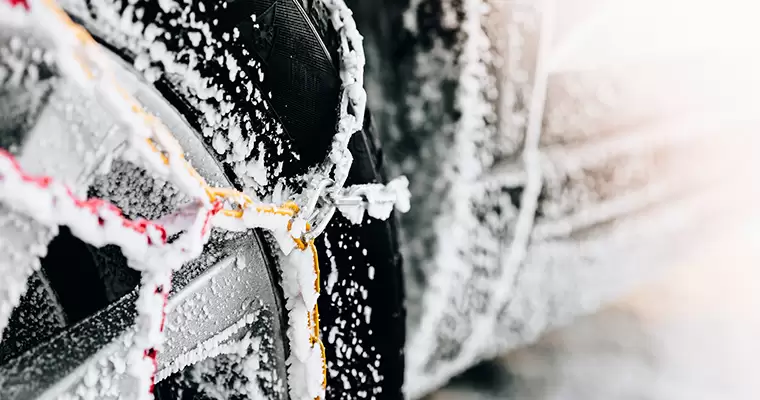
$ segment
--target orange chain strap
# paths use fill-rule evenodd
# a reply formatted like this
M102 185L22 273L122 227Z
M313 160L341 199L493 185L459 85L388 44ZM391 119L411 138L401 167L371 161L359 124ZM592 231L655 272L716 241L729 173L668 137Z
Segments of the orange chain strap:
M250 196L234 189L211 187L185 158L181 147L165 126L122 89L108 69L108 63L100 53L100 48L86 30L72 21L66 13L52 0L27 1L23 0L10 0L11 7L20 6L40 18L42 23L62 26L69 37L54 36L59 45L72 45L73 49L65 54L75 61L71 64L59 61L59 65L69 74L91 83L97 80L105 84L97 87L104 90L115 115L122 117L131 131L130 144L155 171L168 176L183 189L196 197L195 226L199 228L194 233L200 236L189 244L179 241L189 248L166 243L167 229L158 223L144 220L132 221L125 218L117 207L99 199L78 199L67 187L57 184L51 177L38 177L27 175L9 152L0 149L0 184L7 185L13 182L35 192L50 191L50 205L54 210L63 203L96 218L85 221L96 221L101 228L119 226L144 237L144 244L156 248L162 248L162 254L179 246L178 252L197 256L208 237L212 218L221 217L242 220L249 214L280 216L287 225L280 228L289 233L297 251L310 251L315 280L313 289L319 294L319 261L314 239L304 239L304 235L312 229L310 223L304 223L300 232L293 232L294 222L299 219L299 206L291 201L278 205L256 203ZM140 296L152 296L162 303L162 317L158 327L149 323L142 327L138 321L138 336L141 328L147 331L144 336L151 337L151 330L161 332L164 326L164 310L171 280L171 268L154 271L145 263L150 263L150 256L129 265L148 275L155 284L150 290L140 290ZM319 311L315 301L312 310L306 314L310 333L309 342L311 346L318 346L321 356L322 394L326 386L326 368L324 347L319 334ZM147 340L137 352L152 365L149 387L144 393L152 393L156 368L156 349L160 342ZM0 197L18 211L25 211L34 218L35 211L18 207L22 199L12 203L14 190L3 190ZM83 233L87 229L76 229L83 219L69 220L62 216L46 222L73 227L74 232ZM131 246L127 241L112 240L112 243L125 247ZM174 263L173 268L179 268L182 263Z

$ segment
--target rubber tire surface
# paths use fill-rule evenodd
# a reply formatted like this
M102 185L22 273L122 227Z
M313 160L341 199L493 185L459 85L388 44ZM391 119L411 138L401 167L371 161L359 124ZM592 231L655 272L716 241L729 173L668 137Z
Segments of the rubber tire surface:
M260 195L267 196L280 181L297 189L297 176L323 159L335 129L335 112L338 102L338 43L321 0L257 0L249 3L237 2L206 4L202 13L199 1L186 6L192 8L196 19L220 21L212 28L211 35L220 38L238 28L242 33L226 41L224 50L241 58L248 57L264 65L264 81L257 82L253 70L231 82L225 78L228 72L226 67L215 62L200 62L198 69L205 76L213 76L233 109L228 115L250 115L254 126L243 130L243 137L249 137L268 124L282 124L285 133L278 136L271 128L268 135L258 135L248 160L255 159L260 144L266 151L267 173L275 178L256 190ZM327 399L375 398L380 399L403 399L405 319L402 264L397 242L395 216L386 221L366 219L362 225L353 225L337 213L317 243L320 259L322 294L319 299L321 326L328 364ZM348 144L354 159L347 185L385 181L382 151L373 131L371 118L367 112L363 131L355 134ZM194 104L199 100L181 86L181 81L163 74L155 85L198 131L210 128ZM310 87L308 79L294 80L283 75L283 65L268 66L267 61L279 50L303 52L290 54L291 59L311 60L317 76L318 87ZM146 8L141 20L168 29L173 40L161 40L170 51L181 49L184 43L173 38L187 38L188 31L179 26L171 27L170 22L178 13L163 13L154 2L137 1L136 5ZM297 37L305 31L298 19L296 3L302 7L324 42L330 59L317 46L303 45L283 49L277 38ZM265 102L253 105L236 92L248 82L260 89ZM100 40L127 59L133 58L141 49L111 41L104 35ZM84 26L99 29L108 22L92 7ZM250 17L254 11L262 11L257 20L264 34L257 36ZM304 96L295 111L287 108L289 101L294 101ZM335 66L332 79L326 74L328 60ZM226 134L225 118L221 124L211 128ZM317 110L302 110L302 104L317 104ZM215 154L210 137L206 137L209 151ZM233 171L228 169L228 175L241 186ZM307 132L304 126L316 126L316 131ZM307 119L299 121L299 113L305 113ZM289 84L304 85L293 89ZM301 33L288 32L292 27Z

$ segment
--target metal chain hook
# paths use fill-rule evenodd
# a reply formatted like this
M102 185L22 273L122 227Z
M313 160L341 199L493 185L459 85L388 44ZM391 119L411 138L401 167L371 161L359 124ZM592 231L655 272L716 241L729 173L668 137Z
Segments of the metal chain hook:
M303 234L302 240L306 242L313 240L321 234L329 223L335 211L335 206L328 198L328 190L334 187L335 181L329 178L322 178L322 180L315 186L311 196L308 200L308 202L301 211L301 215L305 216L306 221L311 225L311 228Z
M307 216L306 220L311 220L314 215L318 201L322 198L324 194L327 189L335 184L333 180L325 177L317 184L312 195L308 200L308 202L302 209L303 215Z

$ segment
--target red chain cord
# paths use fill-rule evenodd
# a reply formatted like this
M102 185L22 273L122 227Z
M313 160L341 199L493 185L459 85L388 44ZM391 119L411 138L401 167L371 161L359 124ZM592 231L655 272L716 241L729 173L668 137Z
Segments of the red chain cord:
M47 191L50 201L48 207L54 209L64 203L64 211L72 206L91 215L94 219L66 220L67 216L61 213L54 216L60 219L46 222L73 227L95 228L92 224L95 220L101 233L115 222L144 238L143 244L158 251L140 252L143 248L135 248L134 238L116 235L106 239L126 250L137 259L137 265L129 265L140 270L157 283L151 294L162 296L160 322L157 332L162 333L165 325L167 301L171 282L171 270L153 271L146 268L160 260L168 259L167 254L180 255L171 259L173 264L182 260L175 268L197 255L208 236L211 225L211 218L218 213L234 219L242 219L246 210L262 214L277 215L290 218L286 231L291 232L291 223L300 209L295 203L289 202L279 207L257 204L245 194L229 189L210 187L189 164L185 165L187 171L198 183L208 197L197 202L192 226L196 229L191 236L200 235L200 241L191 242L188 246L182 239L167 245L167 228L155 222L143 219L131 220L124 217L122 211L113 204L98 198L80 199L67 187L55 182L52 177L27 175L10 152L0 148L0 182L9 178L29 184L36 189ZM313 332L309 338L312 346L318 345L321 353L322 369L322 391L326 383L326 369L324 347L319 337L318 309L315 303L312 312L313 318L308 318L308 323ZM157 344L150 337L151 325L149 321L147 325L149 344L142 354L143 359L149 359L152 367L148 392L153 393L157 368ZM311 251L315 276L314 289L319 293L319 272L317 254L313 240L304 240L291 236L299 251ZM69 28L74 30L78 39L84 43L92 40L84 30L69 20L65 13L49 0L42 0ZM170 165L170 159L158 151L153 139L145 139L153 152L161 154L163 165ZM28 0L7 0L13 8L20 6L30 11ZM133 105L132 111L152 121L151 116L142 112L139 106ZM102 245L103 238L90 237L88 241L99 242L91 244ZM229 202L237 208L226 209L223 202ZM0 200L4 197L14 200L13 193L6 196L0 195ZM82 229L84 237L93 231ZM26 213L34 215L34 210L25 209ZM20 208L24 208L23 199L16 197L21 202ZM186 163L180 153L179 161ZM189 217L177 214L178 219ZM306 224L306 231L311 230L310 226ZM147 292L140 295L151 295Z

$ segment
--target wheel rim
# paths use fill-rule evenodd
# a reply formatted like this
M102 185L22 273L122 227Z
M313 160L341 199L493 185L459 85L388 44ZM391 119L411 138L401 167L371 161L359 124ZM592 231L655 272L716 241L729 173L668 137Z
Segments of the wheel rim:
M157 381L215 354L195 347L201 343L218 345L243 340L247 332L265 333L258 338L262 353L269 352L269 367L277 378L271 381L268 394L283 397L287 390L285 383L285 367L284 320L281 294L278 290L272 260L260 232L250 232L240 235L218 234L212 237L203 256L184 266L174 277L174 289L170 298L166 346L158 358ZM118 381L124 371L113 367L127 347L130 327L135 316L134 303L137 294L132 291L93 315L87 315L84 319L0 366L5 380L0 383L0 398L24 398L28 397L53 398L69 393L73 394L94 385L88 380L94 374L99 376L97 398L109 398L108 394L118 394ZM216 158L210 154L203 142L180 114L157 90L145 83L129 65L110 51L106 51L113 60L113 70L122 85L149 111L161 118L187 153L187 158L209 183L219 186L230 186L230 182ZM36 171L49 170L46 153L23 144L22 149L24 166L33 165ZM78 183L77 188L81 191L84 182L92 182L96 167L89 165L74 173L69 181ZM60 349L78 349L62 357ZM100 333L86 340L94 330ZM126 215L136 211L126 209ZM118 144L109 147L112 151Z

